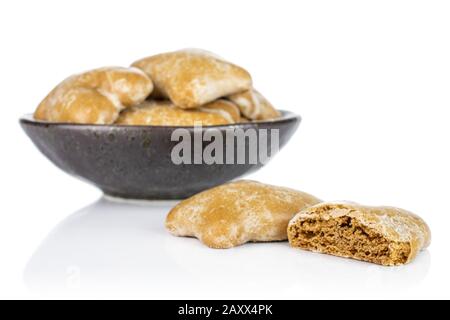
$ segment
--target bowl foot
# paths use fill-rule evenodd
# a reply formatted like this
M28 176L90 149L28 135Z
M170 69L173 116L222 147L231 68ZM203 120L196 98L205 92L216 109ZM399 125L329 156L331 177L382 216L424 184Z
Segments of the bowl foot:
M181 200L167 199L140 199L126 198L118 196L105 193L104 192L103 197L104 199L111 202L126 204L142 205L157 204L163 206L174 206L178 204Z

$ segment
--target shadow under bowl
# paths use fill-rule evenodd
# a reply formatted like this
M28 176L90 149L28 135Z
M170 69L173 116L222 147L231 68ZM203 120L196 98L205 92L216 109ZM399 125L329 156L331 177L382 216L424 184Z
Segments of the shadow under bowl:
M39 150L60 169L95 185L107 195L120 198L149 200L164 199L184 199L204 190L227 182L260 169L267 162L263 161L250 161L250 152L255 153L255 146L266 148L267 154L272 158L278 150L285 146L298 128L301 120L300 116L284 111L282 117L272 121L253 122L230 125L202 127L201 129L193 127L104 125L53 123L34 120L32 115L26 115L20 119L21 126ZM223 157L218 153L210 153L212 144L223 140ZM204 157L206 152L230 164L208 163ZM245 132L247 136L239 141L238 137L231 139L226 137L229 133ZM176 165L180 157L202 163L189 165L189 160ZM244 164L239 164L238 157L243 152L247 153ZM216 138L204 142L201 138L205 133ZM186 148L180 153L173 151L181 148L180 142L192 148ZM278 146L274 148L273 139L278 140ZM179 157L175 162L172 153ZM230 150L234 152L231 156L227 160ZM217 135L223 138L218 140Z

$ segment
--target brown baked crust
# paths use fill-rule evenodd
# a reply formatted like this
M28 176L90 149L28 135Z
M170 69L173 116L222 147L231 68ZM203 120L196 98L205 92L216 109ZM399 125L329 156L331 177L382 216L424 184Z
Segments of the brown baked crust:
M219 98L236 93L244 91L250 88L252 84L252 80L250 74L242 68L221 59L205 51L195 50L183 50L179 51L161 54L142 59L133 63L133 66L141 69L148 74L155 84L155 88L154 97L170 99L176 105L181 108L187 109L200 107Z
M109 67L94 70L72 76L66 79L50 92L44 100L40 103L34 115L35 119L56 122L81 123L98 124L111 124L118 118L120 111L126 108L140 103L148 97L153 89L153 84L149 77L139 69L134 68Z
M203 192L183 201L171 210L166 220L166 228L172 234L178 236L196 237L206 245L212 248L229 248L241 245L248 242L282 241L287 239L287 226L290 219L298 212L306 207L319 203L321 201L313 196L305 193L286 188L272 186L252 181L243 180L226 184Z
M200 109L191 109L187 110L176 107L172 102L159 100L149 100L136 107L128 108L122 112L116 122L116 124L125 125L142 125L165 126L191 126L198 125L207 126L232 124L236 122L232 114L229 113L228 105L224 105L217 103L212 106L206 106Z
M429 227L420 217L402 209L391 207L372 207L349 203L322 203L303 210L289 223L288 234L290 245L296 248L369 262L387 266L393 266L406 264L412 261L420 251L430 245L431 235Z

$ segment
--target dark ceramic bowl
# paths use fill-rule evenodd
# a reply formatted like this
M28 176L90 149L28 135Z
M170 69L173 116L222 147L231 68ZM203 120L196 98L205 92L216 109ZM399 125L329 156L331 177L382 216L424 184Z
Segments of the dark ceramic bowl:
M226 144L224 151L235 149L235 158L229 158L233 164L186 164L188 163L176 164L172 161L172 151L176 145L180 146L178 140L172 142L172 135L176 129L182 129L193 137L194 127L145 126L99 125L52 123L33 120L33 116L29 115L20 119L20 124L39 150L57 166L69 174L79 177L99 187L105 194L115 197L131 199L183 199L206 189L219 185L255 171L265 164L260 161L250 163L248 155L244 164L237 164L238 144L249 153L255 144L248 138L240 145L236 139L234 145ZM291 112L283 112L282 118L274 121L247 123L233 125L204 127L200 132L212 130L221 135L225 139L227 131L239 129L249 133L248 129L255 129L258 143L267 147L269 155L277 151L270 142L271 133L278 129L280 150L285 145L298 128L301 118ZM200 142L200 146L195 148L192 141L192 149L180 154L194 160L211 142ZM267 142L261 137L263 129L267 130L269 138Z

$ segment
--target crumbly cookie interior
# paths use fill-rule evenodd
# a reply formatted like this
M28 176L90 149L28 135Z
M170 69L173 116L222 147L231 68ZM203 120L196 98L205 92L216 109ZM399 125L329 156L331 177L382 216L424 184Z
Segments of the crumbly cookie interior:
M357 220L347 216L342 216L325 220L318 218L310 218L298 220L290 226L290 232L291 237L290 241L292 246L312 251L374 263L389 266L406 264L411 251L411 246L407 243L390 241L377 232L363 225Z

